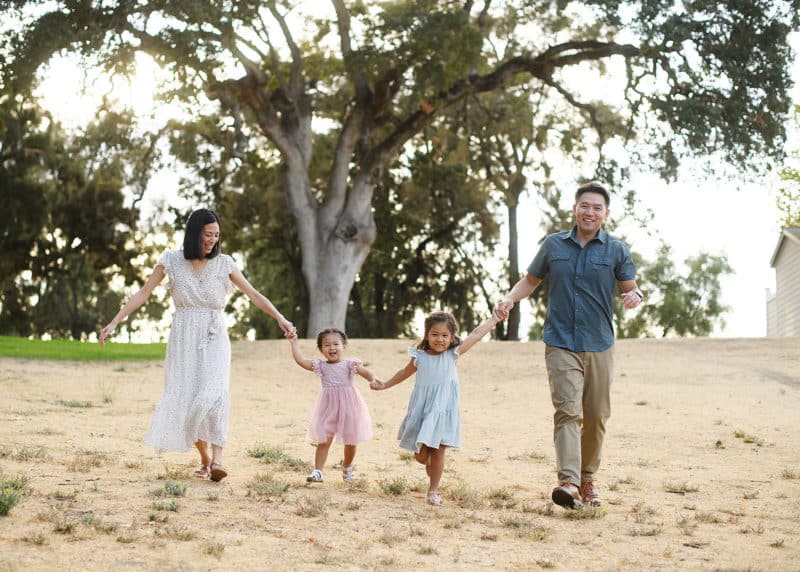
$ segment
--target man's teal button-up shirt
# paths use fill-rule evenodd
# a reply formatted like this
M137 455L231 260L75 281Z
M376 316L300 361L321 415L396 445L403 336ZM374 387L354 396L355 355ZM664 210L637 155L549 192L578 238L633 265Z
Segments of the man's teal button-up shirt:
M634 280L636 272L629 250L623 243L602 230L581 248L574 226L572 230L548 235L527 270L529 274L541 279L549 276L547 311L544 326L543 337L546 344L578 352L599 352L610 348L614 344L613 301L617 281Z

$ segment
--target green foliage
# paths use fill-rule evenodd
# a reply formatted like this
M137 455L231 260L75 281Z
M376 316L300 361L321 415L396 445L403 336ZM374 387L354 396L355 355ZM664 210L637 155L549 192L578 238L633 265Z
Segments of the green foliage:
M720 302L721 294L720 278L733 272L724 256L716 256L702 252L685 260L686 274L678 273L671 258L669 246L662 244L653 262L639 262L637 281L647 297L640 311L629 320L619 321L624 316L621 306L617 308L618 332L619 337L639 337L659 334L664 337L675 335L680 337L709 335L717 324L722 324L722 315L729 309Z
M400 161L376 191L374 201L376 225L391 231L379 233L352 289L348 317L349 333L356 337L394 338L400 335L415 337L419 335L411 326L416 310L446 309L453 312L463 330L471 330L480 320L481 293L491 277L483 263L492 251L499 231L498 226L487 206L491 201L487 188L460 158L456 138L444 134L430 139L428 148Z
M475 147L452 145L440 158L431 156L431 142L452 124L456 140L470 135L469 113L482 95L528 86L528 114L495 125L510 134L507 143L530 141L542 152L557 149L570 160L597 153L596 176L617 182L637 160L667 179L675 177L685 156L721 156L755 179L781 157L789 100L791 51L786 37L800 22L796 0L699 0L529 1L522 3L464 3L442 0L347 3L338 21L312 12L299 33L291 18L303 18L312 3L181 0L173 2L41 2L23 0L4 5L1 48L3 91L29 92L41 65L57 53L73 51L108 70L128 73L136 50L147 52L173 76L161 95L184 105L193 116L191 137L174 143L173 150L197 175L184 181L184 191L225 213L224 221L233 221L230 241L247 257L247 275L293 318L317 312L325 299L319 292L335 292L338 307L355 282L349 315L363 336L404 329L358 315L398 308L449 305L460 309L465 326L475 319L462 306L474 306L481 292L472 289L491 244L448 262L440 252L466 237L453 232L439 245L435 232L444 230L442 183L473 181L477 170L468 157ZM46 186L40 178L15 175L13 188L47 197L46 204L99 204L101 215L81 219L66 211L26 209L27 197L17 196L7 206L26 215L15 222L21 244L13 247L29 260L32 245L51 256L31 273L40 282L17 284L21 269L10 260L13 287L4 287L0 331L80 337L95 329L101 313L120 302L107 287L110 258L122 269L132 268L127 248L135 234L136 211L117 200L130 172L109 153L98 153L98 142L109 141L115 153L136 137L113 138L106 123L103 138L87 130L78 144L64 144L74 162L64 158ZM413 245L380 243L406 215L420 195L414 189L429 191L435 198L429 221L413 220L421 234ZM616 61L622 57L628 80L620 97L604 97L592 84ZM88 220L114 234L112 253L104 257L80 229ZM259 337L279 335L268 318L246 309L238 335L253 328ZM490 236L476 208L468 206L472 214L461 217L470 246ZM343 252L346 272L317 275L304 264ZM612 140L629 150L630 164L613 161L603 150ZM542 160L542 176L531 183L546 200L550 164ZM376 256L363 260L372 247L407 271L401 276ZM220 104L221 117L208 117L207 97ZM387 278L399 278L409 292L393 293L398 286ZM416 282L408 281L416 264L424 268ZM37 302L30 325L21 318ZM84 164L89 152L101 160L89 167ZM118 134L132 134L123 116ZM464 205L481 195L469 188ZM504 180L507 191L522 172ZM127 151L155 147L138 142ZM481 105L506 105L488 97ZM414 167L413 177L398 171ZM142 180L147 170L132 170ZM531 125L533 133L516 134Z
M23 475L19 475L15 477L5 477L0 474L0 516L7 516L13 507L31 493L30 489L28 486L29 478Z
M783 227L800 227L800 149L795 149L791 157L790 161L786 163L780 173L780 178L786 184L778 190L778 207L783 216ZM795 118L795 130L800 129L800 104L795 109L794 120Z
M118 344L112 343L102 347L95 343L66 340L55 340L45 341L6 336L0 336L0 356L24 359L45 359L79 361L121 361L164 360L167 345L162 343L146 344Z
M297 472L306 472L312 468L308 462L291 456L281 447L271 447L258 443L253 447L247 450L248 456L261 460L266 464L277 465L286 469Z
M0 207L5 207L10 215L0 222L0 333L16 335L84 338L90 333L98 330L121 305L121 293L110 288L111 277L120 269L125 284L130 284L138 278L131 260L142 253L133 243L138 210L124 205L123 189L129 185L144 185L151 159L145 158L147 143L134 134L130 115L106 110L80 133L69 137L27 97L7 94L0 98L0 157ZM151 312L159 316L159 307L150 307Z

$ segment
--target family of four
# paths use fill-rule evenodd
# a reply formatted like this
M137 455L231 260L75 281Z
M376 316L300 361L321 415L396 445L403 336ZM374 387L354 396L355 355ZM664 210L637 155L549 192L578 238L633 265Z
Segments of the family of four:
M149 279L98 335L102 345L118 324L145 302L155 287L166 277L176 309L167 346L164 394L158 403L145 442L159 449L184 452L197 447L201 464L194 476L219 481L228 475L222 459L230 407L230 344L222 312L233 285L240 289L257 307L275 319L289 340L295 363L321 377L322 387L309 421L307 435L316 446L314 469L306 480L322 483L325 463L334 438L345 446L342 478L348 483L354 479L353 465L357 444L371 438L371 420L365 402L352 381L357 374L369 381L371 390L386 390L416 374L415 383L398 435L400 447L413 453L416 460L424 465L429 479L427 502L436 506L443 504L439 491L447 447L461 447L460 392L456 368L457 360L489 332L498 321L506 319L514 304L529 296L547 276L548 307L544 325L545 359L554 410L554 431L558 484L552 491L553 502L567 508L602 504L594 476L599 468L606 424L610 414L610 394L614 355L613 302L618 287L625 309L637 308L644 298L635 281L635 270L628 247L601 229L609 213L610 194L603 186L592 182L577 189L574 206L575 227L546 237L522 279L496 305L490 318L461 340L453 315L436 311L426 317L421 341L408 351L409 362L388 379L382 382L358 360L345 358L347 335L334 327L319 332L316 343L323 359L308 359L300 352L295 326L247 281L230 256L219 253L220 221L215 213L203 208L192 213L186 226L182 251L165 252Z

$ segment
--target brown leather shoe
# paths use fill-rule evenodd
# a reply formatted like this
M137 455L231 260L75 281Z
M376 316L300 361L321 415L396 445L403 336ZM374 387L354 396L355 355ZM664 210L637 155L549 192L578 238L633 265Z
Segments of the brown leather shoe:
M588 481L583 483L581 487L582 499L584 502L594 507L601 507L601 500L599 494L595 485L594 481Z
M558 486L553 489L552 494L552 499L554 503L565 508L572 509L583 507L583 502L580 489L576 485L569 481L561 481Z

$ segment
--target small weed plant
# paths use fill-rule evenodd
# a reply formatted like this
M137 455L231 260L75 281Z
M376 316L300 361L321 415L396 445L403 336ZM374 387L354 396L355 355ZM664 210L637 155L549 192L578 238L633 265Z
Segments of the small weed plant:
M384 479L379 482L379 487L384 493L395 496L400 496L409 490L408 482L405 477L400 476L390 479Z

